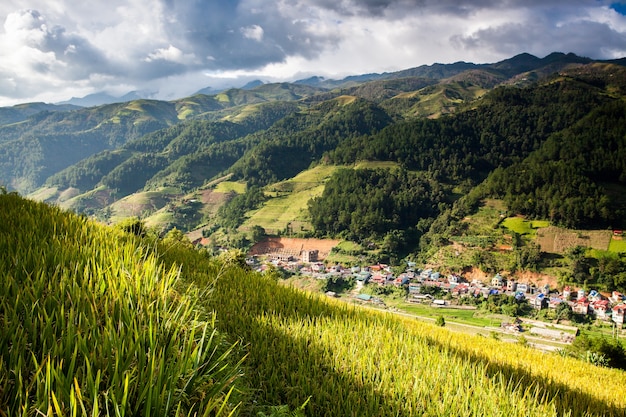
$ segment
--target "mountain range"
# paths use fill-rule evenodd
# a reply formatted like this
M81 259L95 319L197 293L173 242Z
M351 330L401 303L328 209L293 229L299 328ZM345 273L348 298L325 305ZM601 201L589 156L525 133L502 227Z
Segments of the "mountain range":
M485 195L507 197L509 206L533 216L551 216L552 220L570 226L620 226L619 215L624 211L619 198L625 177L620 156L624 146L619 125L621 106L626 95L626 60L596 61L571 54L553 53L541 59L525 53L494 64L455 63L427 65L392 73L359 75L333 81L319 76L290 83L254 83L212 94L199 94L171 101L139 99L84 108L69 104L32 103L0 109L0 184L21 193L108 220L133 215L149 218L165 230L174 226L189 230L215 220L221 206L237 202L235 191L209 202L198 198L200 190L211 190L223 179L253 187L265 187L266 195L274 184L291 179L320 164L348 166L367 161L391 163L423 178L401 177L430 195L423 214L405 219L391 208L369 207L375 212L398 220L383 226L372 220L370 229L337 221L333 226L316 220L323 215L341 216L340 212L325 212L328 198L352 199L347 195L324 196L320 188L309 196L319 199L310 214L306 202L300 204L307 213L291 220L309 219L301 229L326 234L365 232L382 236L396 228L415 228L420 219L435 219L460 198L459 187L466 193L475 188ZM572 201L569 214L555 208L556 203L528 204L547 192L544 181L558 182L553 172L533 175L527 188L507 189L513 178L523 178L531 163L533 172L558 161L559 174L583 184L579 197L561 193L564 202ZM590 143L576 143L597 122L616 137L589 139ZM580 162L590 167L567 177L568 170ZM249 198L243 207L257 208L264 202ZM586 154L565 156L559 146ZM399 199L416 194L414 189L400 191ZM610 158L598 151L609 146L615 151ZM603 162L589 163L583 157L592 155ZM190 200L202 202L198 207L188 205Z

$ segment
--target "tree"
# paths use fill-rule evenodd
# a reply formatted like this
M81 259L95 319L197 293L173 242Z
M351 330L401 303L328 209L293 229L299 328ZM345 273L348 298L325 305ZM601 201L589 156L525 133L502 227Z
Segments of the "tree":
M440 327L444 327L446 323L444 317L441 315L440 315L436 318L435 322L435 326L436 325Z
M126 219L116 225L125 232L133 234L140 237L145 237L147 234L147 230L144 222L140 219L136 217Z
M557 305L557 306L555 310L556 320L557 322L562 319L571 320L574 314L572 309L570 305L566 302L562 302Z
M608 366L621 369L626 369L626 351L620 341L603 337L591 337L586 333L581 333L567 349L568 354L577 357L594 364L602 366Z
M515 254L518 266L523 269L536 270L538 266L539 262L541 258L541 253L539 245L533 242L527 244L520 247L516 247Z
M590 275L590 266L589 259L585 256L586 252L586 248L581 246L576 246L568 251L566 255L570 258L570 262L572 273L572 277L575 282L580 284L584 282L589 279Z
M252 228L252 241L255 243L259 242L265 238L266 236L266 231L263 227L258 225L254 225Z
M163 242L167 244L174 245L178 245L189 248L193 248L193 245L187 236L181 231L175 227L167 232L163 238Z
M219 257L223 262L226 266L234 266L249 270L250 268L246 263L246 253L239 249L233 249L221 254Z

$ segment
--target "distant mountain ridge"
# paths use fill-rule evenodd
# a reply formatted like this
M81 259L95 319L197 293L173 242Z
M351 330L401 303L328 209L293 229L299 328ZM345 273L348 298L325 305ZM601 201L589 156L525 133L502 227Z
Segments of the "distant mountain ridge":
M69 100L57 103L57 105L71 105L83 107L90 107L108 104L128 102L135 100L151 98L154 94L141 93L136 91L132 91L121 96L113 96L104 92L95 93L82 97L73 97Z
M33 103L26 103L8 107L0 107L0 125L6 125L23 121L36 114L43 112L65 112L78 109L81 107L69 104L52 104L37 102Z
M47 179L76 163L100 152L119 150L125 143L139 139L144 135L174 126L189 120L202 120L206 123L223 122L245 123L250 118L264 117L265 121L256 120L253 126L267 128L266 122L275 122L275 116L285 117L283 110L260 111L261 106L270 103L283 103L289 112L300 111L310 112L316 105L335 106L332 101L344 96L340 101L346 104L353 102L355 98L367 100L377 108L371 114L383 113L395 122L400 120L423 117L434 118L457 111L462 106L479 98L498 85L528 85L556 73L581 68L592 72L601 70L590 65L615 65L604 61L595 61L572 54L554 53L542 58L524 53L493 64L476 64L464 62L427 65L391 73L358 75L336 80L314 77L291 83L265 83L256 79L243 88L233 88L210 95L200 94L177 100L167 101L142 99L85 108L68 105L27 104L0 109L0 183L24 193L29 193L42 186ZM344 112L351 106L336 106L333 111ZM246 134L254 134L254 129L248 130ZM346 119L345 124L357 123ZM626 63L624 59L613 63ZM356 125L352 131L360 131Z
M542 59L527 53L523 53L496 63L480 64L461 61L448 64L436 63L388 73L371 73L348 76L342 79L329 79L319 76L312 76L308 78L293 81L292 84L305 84L310 86L328 89L340 87L347 87L370 81L409 77L424 77L438 80L455 76L465 71L474 70L495 71L508 78L520 73L535 70L547 66L552 66L554 70L566 65L575 63L584 64L592 62L606 62L624 65L624 59L600 61L578 56L571 53L567 54L558 52L553 52ZM99 92L80 98L74 97L67 101L56 103L60 104L69 104L86 107L130 101L143 98L152 98L155 94L142 94L138 92L130 92L125 95L116 97L103 92ZM208 86L197 91L194 95L200 94L211 95L218 94L233 88L247 90L253 89L267 83L257 79L247 82L239 87L219 88Z

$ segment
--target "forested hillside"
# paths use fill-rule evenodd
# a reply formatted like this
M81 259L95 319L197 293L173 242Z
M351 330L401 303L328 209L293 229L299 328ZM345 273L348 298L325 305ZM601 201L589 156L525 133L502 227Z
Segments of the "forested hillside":
M340 82L317 79L299 83L261 84L249 89L233 89L212 96L200 95L171 102L139 101L66 112L36 113L21 122L0 126L7 183L23 191L42 185L33 196L109 221L132 213L144 217L160 214L150 222L165 231L175 226L187 230L202 227L206 234L222 231L218 236L249 233L250 228L239 230L249 213L265 205L275 183L289 179L319 164L355 168L361 161L393 164L401 170L338 170L320 185L327 188L310 195L306 214L298 213L301 233L322 237L346 237L361 243L376 242L382 253L401 257L429 250L432 242L446 243L444 229L465 234L456 217L467 215L484 198L501 198L509 212L549 220L553 225L574 228L624 228L624 94L626 90L625 67L557 53L541 58L523 54L495 64L478 65L467 63L426 66L393 73L348 78ZM221 196L211 191L223 178L238 182L249 194L237 199L232 191ZM73 125L74 133L59 133ZM68 167L68 157L78 162Z

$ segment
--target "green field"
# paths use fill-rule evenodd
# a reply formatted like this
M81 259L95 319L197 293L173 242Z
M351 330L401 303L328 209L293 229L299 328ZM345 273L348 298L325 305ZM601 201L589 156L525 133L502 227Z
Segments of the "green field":
M483 201L483 203L475 213L466 217L463 221L468 224L467 234L474 235L490 235L494 234L494 230L501 219L501 215L505 210L504 204L501 200L490 199Z
M389 161L360 161L353 167L356 169L390 169L397 168L400 166L397 162Z
M502 222L503 226L512 231L521 235L527 236L532 238L536 236L537 229L542 228L548 227L550 225L549 221L539 220L527 220L521 217L509 217Z
M404 302L395 306L397 308L401 310L418 316L434 318L442 315L446 321L454 322L482 327L499 327L502 321L502 317L484 313L478 310L446 308L445 307L439 308L432 307L427 305L423 305Z
M294 233L311 229L308 218L308 201L319 196L323 193L325 183L333 174L336 170L346 167L330 165L319 165L311 169L303 171L293 178L266 186L264 190L265 194L268 199L261 208L248 213L249 218L241 225L241 230L248 230L255 225L261 226L269 233L276 233L285 229L289 223ZM355 165L353 169L391 169L399 166L396 162L363 161ZM222 182L216 187L216 191L221 190L222 184L234 184L227 182ZM347 262L353 262L350 257Z
M608 250L611 252L622 253L626 253L626 240L618 240L613 238L610 242Z
M228 181L222 181L215 186L214 191L223 193L234 192L238 194L241 194L245 193L247 187L245 183L240 182Z
M265 195L269 198L262 207L249 213L249 218L241 225L241 230L248 230L255 225L261 226L269 233L273 234L284 230L289 223L294 233L310 229L310 225L308 221L308 201L322 194L325 180L339 167L333 166L321 165L303 172L291 179L270 185L265 188Z

